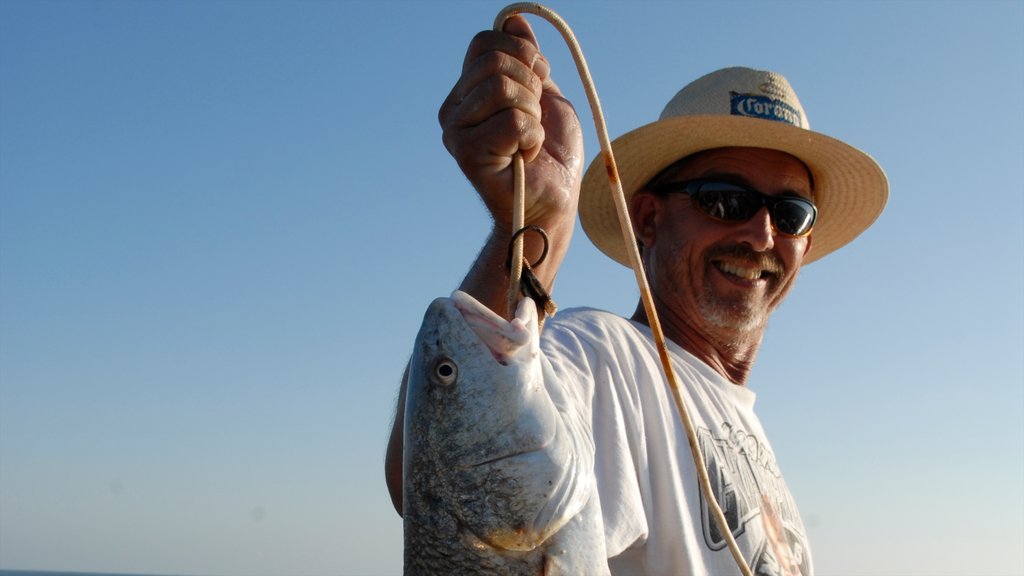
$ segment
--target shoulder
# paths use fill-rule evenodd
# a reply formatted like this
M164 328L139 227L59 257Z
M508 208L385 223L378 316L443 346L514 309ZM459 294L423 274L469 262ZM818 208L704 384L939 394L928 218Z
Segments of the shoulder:
M558 358L575 365L587 364L592 367L608 364L616 364L626 357L646 356L654 352L653 344L645 327L611 312L590 308L574 308L561 311L545 323L541 338L541 347L552 360Z
M614 313L592 308L571 308L558 313L545 324L543 336L549 336L556 339L573 338L583 341L596 340L605 340L610 336L633 338L642 336L633 322Z

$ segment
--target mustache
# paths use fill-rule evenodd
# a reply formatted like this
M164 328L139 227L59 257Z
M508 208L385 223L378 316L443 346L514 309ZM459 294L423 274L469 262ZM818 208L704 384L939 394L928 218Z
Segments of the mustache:
M785 266L781 258L773 252L759 252L754 250L746 244L736 244L732 245L711 247L705 254L706 261L713 261L717 259L726 259L732 261L738 261L750 264L774 275L782 275L785 271Z

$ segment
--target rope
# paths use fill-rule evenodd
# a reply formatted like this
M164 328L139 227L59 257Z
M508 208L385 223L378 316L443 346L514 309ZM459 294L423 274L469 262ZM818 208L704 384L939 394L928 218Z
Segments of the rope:
M524 243L523 234L518 234L512 244L512 252L510 256L510 274L507 303L508 319L514 319L519 298L522 275L524 255ZM513 200L512 229L514 234L524 229L525 223L525 167L521 152L517 151L513 156L514 196Z
M603 114L593 81L580 47L572 31L560 16L548 8L536 3L527 2L509 5L500 11L494 22L494 29L501 31L506 20L513 15L526 12L537 15L551 23L563 37L573 58L584 87L597 131L602 155L608 174L620 226L642 300L666 378L687 436L688 443L697 473L700 487L708 504L710 512L743 576L753 576L732 534L722 510L713 492L693 424L682 398L678 381L671 363L664 335L643 267L614 157ZM514 198L513 231L522 228L525 188L524 165L521 155L517 151L514 161ZM518 299L522 254L522 236L513 248L513 268L519 254L520 271L512 273L509 294L510 306L514 306L513 299Z

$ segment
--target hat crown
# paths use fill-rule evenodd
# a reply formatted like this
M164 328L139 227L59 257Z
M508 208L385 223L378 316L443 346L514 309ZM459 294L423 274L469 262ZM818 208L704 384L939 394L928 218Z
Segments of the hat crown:
M678 116L699 115L725 115L749 117L781 122L809 130L809 122L797 96L787 80L780 74L743 67L731 67L711 72L685 86L672 98L661 113L660 120Z

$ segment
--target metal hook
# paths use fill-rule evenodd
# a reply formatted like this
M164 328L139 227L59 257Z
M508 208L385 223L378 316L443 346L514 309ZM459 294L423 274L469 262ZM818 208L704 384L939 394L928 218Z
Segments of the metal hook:
M512 255L517 239L528 231L533 231L539 234L543 240L543 249L541 254L535 262L530 263L524 259L525 265L530 268L538 266L544 262L549 250L549 239L545 230L539 226L535 225L529 225L520 229L513 234L510 240L506 266L511 268L512 262Z

